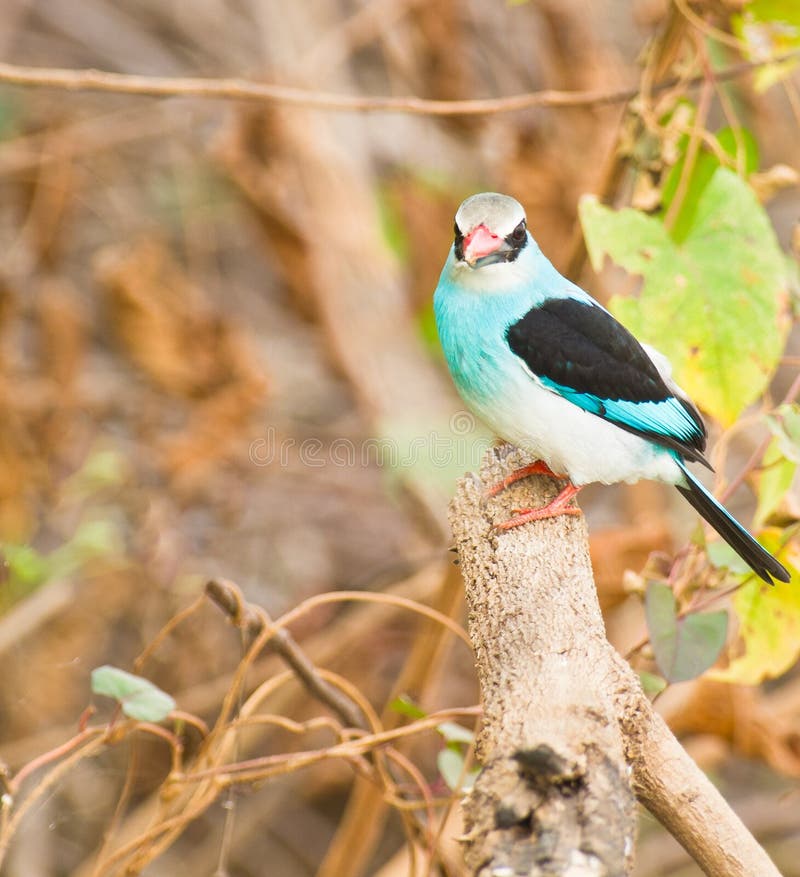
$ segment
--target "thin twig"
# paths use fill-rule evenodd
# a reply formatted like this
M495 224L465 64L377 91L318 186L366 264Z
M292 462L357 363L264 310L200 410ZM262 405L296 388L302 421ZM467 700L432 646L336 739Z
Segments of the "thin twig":
M642 133L650 124L648 117L652 113L650 106L654 93L667 89L656 88L653 82L671 66L673 57L680 42L685 23L673 6L670 11L654 43L648 52L648 59L641 74L640 87L641 100L635 112L634 133L629 130L628 118L631 108L626 108L619 121L614 147L610 152L597 193L601 202L605 204L612 203L615 194L622 183L626 170L631 162L630 150L623 145L630 136L640 139ZM566 271L567 277L578 282L587 256L586 242L580 223L576 220ZM692 80L686 77L673 77L672 83L683 90Z
M171 781L177 784L192 784L207 779L216 779L221 785L228 785L232 782L250 782L261 779L271 774L270 768L288 766L291 771L323 760L340 758L352 759L388 743L432 729L453 718L479 718L483 712L478 706L441 710L397 728L365 735L321 749L305 750L258 757L173 776Z
M351 727L366 727L366 721L361 709L339 690L322 678L313 663L286 629L275 627L262 608L257 610L246 602L237 586L228 580L210 580L206 586L206 593L211 600L228 614L233 622L250 636L256 636L268 625L272 630L272 636L268 642L268 647L280 655L312 695L329 706L345 724Z
M420 115L445 116L464 116L502 113L540 107L593 107L627 102L639 94L639 86L608 91L596 90L559 91L550 89L498 98L463 100L431 100L411 96L403 97L344 95L270 83L260 83L240 78L165 77L116 73L102 70L32 67L0 63L0 82L28 87L46 87L72 91L89 91L157 97L187 97L274 102L287 106L333 111L368 112L393 112ZM779 63L800 57L800 51L796 50L765 60L741 62L716 72L716 79L720 81L736 78L766 65ZM673 77L653 86L652 93L668 90L682 81ZM706 77L701 74L685 81L690 86L701 84Z
M142 672L143 666L150 657L173 632L180 624L196 612L204 604L204 594L201 593L186 607L170 618L162 627L155 636L135 659L133 665L133 672L138 674Z
M159 836L169 835L177 829L178 832L208 809L209 804L217 797L218 789L213 789L209 799L202 799L198 802L188 806L176 815L158 822L151 826L143 833L138 835L118 849L107 859L102 863L103 869L101 873L106 874L113 874L114 866L128 857L138 853L142 854L155 844ZM131 869L127 873L134 873Z
M80 761L93 756L106 746L108 735L107 729L96 729L97 735L78 748L57 764L40 780L9 817L3 826L3 835L0 839L0 865L1 865L11 839L27 813L37 800L41 799L47 793Z
M797 89L791 79L786 78L782 80L782 85L785 92L798 127L800 127L800 97L798 94Z
M286 627L311 610L321 605L339 602L367 602L382 603L406 609L435 621L447 628L469 648L469 638L462 627L446 615L426 605L404 597L386 593L351 591L337 591L318 594L308 598L276 620L276 626Z
M110 820L103 833L101 844L96 856L95 866L90 877L101 877L100 864L121 822L135 787L138 774L139 751L135 741L131 741L130 756L127 762L124 781Z
M192 726L199 732L202 739L209 735L209 729L206 723L197 716L185 711L176 709L170 712L169 717L175 724L182 723Z
M69 740L31 760L19 770L15 776L8 783L10 792L15 795L20 789L26 778L42 767L64 757L89 740L106 734L109 729L100 727L92 727L82 731Z
M700 134L705 128L705 123L709 112L714 91L714 86L712 78L706 78L701 90L701 94L696 111L683 166L675 193L664 217L664 225L668 230L672 229L679 216L695 166L701 142Z
M229 727L233 728L267 726L280 728L289 733L299 735L322 729L330 730L338 741L342 739L342 727L340 723L328 716L320 716L301 722L296 721L282 715L264 715L260 714L250 716L246 718L234 719Z
M738 50L743 51L747 49L746 43L732 34L722 30L709 23L698 14L692 10L687 0L674 0L675 5L688 22L704 35L723 44Z

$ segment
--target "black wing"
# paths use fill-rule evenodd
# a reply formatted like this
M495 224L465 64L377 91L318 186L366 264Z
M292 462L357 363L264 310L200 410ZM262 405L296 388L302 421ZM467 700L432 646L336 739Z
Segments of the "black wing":
M545 385L585 410L611 421L622 428L679 451L681 455L708 465L702 455L706 442L706 431L699 414L691 403L673 394L640 343L614 317L597 305L570 298L549 300L531 310L507 329L506 336L510 348Z

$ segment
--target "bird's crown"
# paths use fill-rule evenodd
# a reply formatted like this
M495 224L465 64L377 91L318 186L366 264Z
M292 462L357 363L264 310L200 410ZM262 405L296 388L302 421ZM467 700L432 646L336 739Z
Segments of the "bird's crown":
M456 213L455 220L456 225L461 234L465 235L480 225L484 226L500 238L506 238L526 217L524 209L516 199L500 193L485 192L471 196L462 202Z

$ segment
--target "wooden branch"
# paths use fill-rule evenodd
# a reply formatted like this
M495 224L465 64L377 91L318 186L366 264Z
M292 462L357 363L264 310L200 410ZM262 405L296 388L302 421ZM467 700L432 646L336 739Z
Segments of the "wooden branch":
M637 797L681 844L709 877L745 877L752 874L761 877L780 877L780 872L709 779L697 766L641 692L633 690L621 697L622 720L627 742L627 752L632 771L633 786ZM621 670L633 675L627 664L620 659Z
M187 97L257 101L311 109L358 112L395 112L418 115L445 116L462 116L495 114L541 107L593 107L627 102L639 94L640 86L610 91L571 91L543 90L504 97L467 100L432 100L413 97L364 96L332 93L272 83L262 83L240 78L164 77L116 73L102 70L31 67L0 62L0 82L28 87L46 87L72 91L92 91L155 97ZM776 64L799 57L800 52L794 51L767 60L739 63L715 72L715 80L722 81L733 79L769 64ZM654 85L652 93L670 89L682 81L674 78ZM701 75L685 81L688 86L698 85L706 79Z
M629 872L635 832L635 809L612 688L608 684L608 667L614 666L593 583L584 518L565 516L496 535L491 527L510 516L512 506L543 506L558 485L551 479L531 479L486 504L483 499L487 487L502 480L509 471L526 462L520 453L490 450L480 480L463 479L451 508L451 521L463 571L469 608L469 630L475 651L485 718L478 740L478 755L485 767L464 807L467 832L466 860L472 874L546 875L572 873L621 875Z
M327 704L346 726L356 728L368 727L368 723L359 706L321 676L313 663L286 629L277 627L268 641L267 646L282 658L312 696L323 703ZM233 624L242 630L248 638L255 638L271 621L261 607L254 607L246 602L240 590L234 583L227 580L209 580L206 585L206 595L221 609L228 614Z
M486 489L529 460L507 446L488 452L480 475L463 478L449 512L465 580L470 627L484 707L484 722L478 740L478 753L484 768L465 804L465 858L471 875L627 875L632 871L635 830L634 795L671 831L704 870L715 877L780 877L775 866L657 715L641 689L636 674L607 642L593 581L584 517L566 516L539 522L497 535L493 528L516 508L541 506L554 497L560 483L544 478L530 478L486 502Z

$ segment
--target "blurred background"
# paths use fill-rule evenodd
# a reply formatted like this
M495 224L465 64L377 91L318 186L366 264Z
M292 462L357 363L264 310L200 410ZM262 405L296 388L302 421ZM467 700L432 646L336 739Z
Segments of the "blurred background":
M618 205L647 197L638 183L648 160L624 103L454 117L390 113L325 112L268 104L3 87L0 91L0 534L5 560L0 592L0 759L12 773L72 737L91 698L89 676L102 663L128 668L163 625L200 595L207 579L223 575L275 617L314 595L343 589L400 595L433 606L462 624L461 584L452 559L445 509L458 475L476 465L491 438L458 403L438 350L430 298L451 242L454 211L464 196L487 188L512 193L527 207L530 230L556 265L604 299L630 281L617 271L595 276L586 261L576 217L579 196L593 192ZM161 76L243 77L344 94L466 99L548 89L610 91L638 86L644 65L655 78L695 71L697 24L665 1L339 0L1 0L0 59L13 64L107 70ZM151 875L399 876L410 873L400 813L341 763L330 762L218 798L143 873ZM767 691L699 680L671 687L660 703L672 725L788 874L799 874L800 677L791 675ZM304 615L291 629L311 659L351 680L389 725L399 722L399 694L424 712L477 703L470 653L441 627L381 603L342 607L332 602ZM0 871L14 877L96 874L105 831L126 787L111 849L136 836L169 768L168 749L158 741L126 741L64 774L24 817ZM610 636L623 653L643 637L641 601L628 587L651 553L681 546L696 519L656 485L586 490L594 563ZM242 639L217 607L204 603L156 649L141 672L175 697L179 707L213 722L242 654ZM763 166L798 166L798 76L758 95L747 78L732 86L739 116L757 136ZM643 818L639 876L699 874L649 817ZM800 207L799 188L788 184L767 205L787 253ZM436 766L443 743L434 733L404 750L441 797L448 792ZM300 688L290 686L271 710L300 721L326 711ZM437 873L460 874L456 823L450 820ZM302 744L280 729L239 753L280 752ZM737 3L718 1L691 6L715 27L725 27ZM747 458L759 439L744 430L733 445L732 464ZM266 657L252 667L247 691L281 667ZM797 371L778 372L776 396ZM94 697L102 717L111 707Z

